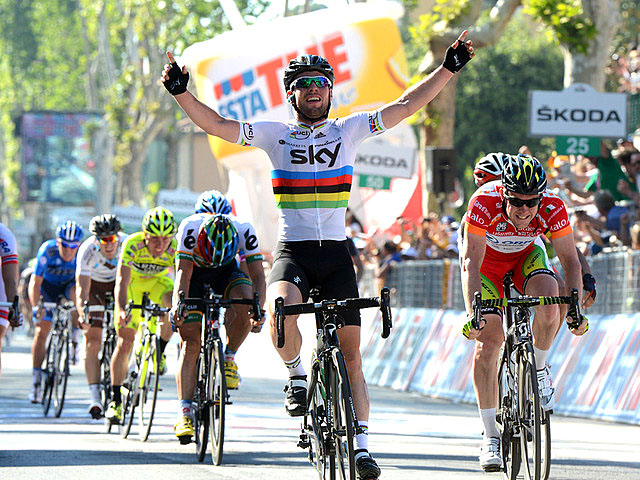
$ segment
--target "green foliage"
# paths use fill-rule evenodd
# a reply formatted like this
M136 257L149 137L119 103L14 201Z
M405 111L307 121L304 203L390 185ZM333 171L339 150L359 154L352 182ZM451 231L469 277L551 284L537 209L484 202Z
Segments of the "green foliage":
M559 48L543 35L531 31L530 27L521 15L515 15L500 40L494 46L483 48L480 54L461 71L456 98L456 124L454 143L458 153L458 171L464 179L465 191L472 191L472 167L479 158L489 152L500 151L507 153L516 153L521 145L527 144L535 156L542 160L547 158L551 152L553 143L543 139L527 137L528 107L528 92L532 90L561 90L563 86L563 60Z
M549 28L545 33L550 36L554 35L561 44L567 47L570 51L580 53L587 53L590 40L597 34L597 30L591 19L585 16L581 0L569 0L565 1L553 0L527 0L525 12L542 21L545 26Z

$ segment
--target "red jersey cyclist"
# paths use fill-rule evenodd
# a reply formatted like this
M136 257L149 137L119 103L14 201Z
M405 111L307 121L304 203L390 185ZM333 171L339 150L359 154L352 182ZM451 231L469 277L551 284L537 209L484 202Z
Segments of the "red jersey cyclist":
M471 317L474 293L481 290L483 298L498 298L504 296L502 281L508 271L514 271L513 280L516 287L522 293L537 296L553 296L559 294L558 282L540 245L534 243L539 235L549 231L552 243L564 270L567 288L582 290L581 269L565 205L559 197L546 189L547 181L543 167L537 159L526 155L503 156L502 183L492 182L479 189L470 199L465 221L465 228L461 254L462 283L467 313ZM476 341L473 369L473 381L484 430L483 444L479 460L484 471L498 471L502 464L499 435L496 425L497 379L496 368L499 350L504 340L500 309L483 309L484 328L480 330L464 328L465 337ZM549 410L553 407L553 388L546 358L560 323L560 312L557 305L535 307L536 313L532 328L542 408ZM589 323L583 318L579 328L570 330L576 335L585 334Z

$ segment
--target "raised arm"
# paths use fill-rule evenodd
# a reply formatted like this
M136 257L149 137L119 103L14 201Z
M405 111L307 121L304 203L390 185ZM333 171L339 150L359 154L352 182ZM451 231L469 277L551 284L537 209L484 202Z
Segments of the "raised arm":
M412 115L425 106L439 93L453 75L463 67L474 55L471 39L465 41L468 32L466 29L446 51L443 64L421 81L408 89L395 101L381 108L382 120L386 128L390 128L396 125L406 118Z
M171 52L167 51L166 53L170 63L165 65L162 73L161 80L167 90L173 95L175 100L194 123L207 133L233 143L237 141L240 131L240 124L237 120L224 117L220 115L214 110L201 102L187 90L187 86L189 79L189 74L185 66L179 67Z

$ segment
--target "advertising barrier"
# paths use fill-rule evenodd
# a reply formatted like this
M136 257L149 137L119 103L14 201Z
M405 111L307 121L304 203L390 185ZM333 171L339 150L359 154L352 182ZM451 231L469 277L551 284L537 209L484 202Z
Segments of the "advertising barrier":
M412 391L457 402L476 403L471 379L474 343L462 338L461 327L465 319L464 312L434 309L399 308L393 311L394 323L390 337L384 341L380 336L381 328L379 313L362 311L362 350L364 375L369 383L405 391ZM582 337L577 337L562 327L552 347L547 360L551 367L551 375L556 388L554 413L559 414L640 424L640 321L640 313L613 315L590 315L590 331Z

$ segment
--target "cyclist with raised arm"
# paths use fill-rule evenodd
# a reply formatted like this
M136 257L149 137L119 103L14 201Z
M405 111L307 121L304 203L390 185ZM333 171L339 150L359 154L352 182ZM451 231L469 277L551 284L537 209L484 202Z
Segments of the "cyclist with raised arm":
M85 370L90 392L89 414L95 419L100 419L103 415L100 393L100 365L98 357L102 341L103 313L92 314L90 319L84 318L84 306L86 301L90 305L106 305L106 294L113 294L115 285L116 272L118 260L126 235L120 231L121 226L118 218L111 213L92 217L88 228L93 235L83 242L78 251L76 273L76 304L79 315L80 324L85 330L86 351L85 364Z
M461 254L461 274L466 310L470 320L473 316L473 300L475 292L482 292L482 298L504 298L503 279L505 274L512 270L514 286L522 293L534 296L558 296L558 281L541 246L535 244L536 238L547 231L551 231L551 241L564 270L567 288L582 290L581 270L565 205L558 196L547 190L546 173L538 160L529 155L505 156L500 182L493 182L482 187L471 197L465 217L465 228ZM474 329L468 321L462 330L465 337L476 341L473 369L473 380L481 418L484 426L484 437L479 462L484 471L498 471L502 464L499 435L496 424L497 380L497 363L499 350L504 340L500 308L483 308L480 330ZM536 313L532 328L541 405L546 411L553 408L553 388L546 359L561 320L558 305L535 306ZM583 335L589 327L585 316L577 320L575 311L569 311L567 315L568 323L579 323L580 327L570 330L576 335Z
M104 416L112 423L120 423L122 419L122 398L120 388L126 377L129 357L132 350L136 333L140 326L141 310L133 310L127 314L126 305L130 299L136 304L140 304L144 292L149 292L149 299L154 303L170 307L174 281L168 275L168 270L174 265L177 243L174 237L177 230L177 225L172 212L162 207L156 207L146 212L142 224L142 230L127 237L122 247L122 253L118 260L114 292L115 302L115 325L118 335L118 342L111 362L112 399ZM160 331L158 342L161 355L159 371L162 375L166 370L165 348L172 335L171 324L167 321L159 321Z
M258 292L262 304L265 294L265 279L261 260L248 263L250 271L257 270L250 278L240 268L236 255L252 257L258 260L262 258L253 228L241 223L226 215L205 213L197 213L182 221L179 229L176 278L173 294L173 305L171 315L183 341L176 379L180 404L175 432L182 444L187 444L194 435L192 400L197 379L196 365L200 350L202 312L185 312L186 319L176 317L180 290L190 298L202 298L207 284L219 295L229 298L252 298L254 289ZM225 352L225 374L228 389L238 388L239 377L233 357L253 327L258 325L250 317L252 313L249 305L234 305L232 309L233 315L226 315L225 329L227 337Z
M346 243L345 217L357 147L362 141L396 125L429 103L474 54L465 30L446 52L443 64L425 79L409 88L396 100L375 110L355 113L343 118L329 119L335 75L332 67L327 60L316 55L303 55L290 61L284 72L283 82L287 100L294 110L295 122L264 121L244 122L224 117L199 101L187 90L188 74L185 67L180 68L168 51L169 63L162 73L162 82L188 116L207 133L237 144L261 148L267 153L272 164L272 183L279 215L279 237L267 290L272 340L277 345L274 314L275 298L283 297L286 305L308 301L310 288L319 287L323 299L358 297L355 273ZM360 338L360 317L358 312L344 313L345 327L338 331L350 378L357 417L364 432L368 429L369 404L368 393L362 370L359 348ZM285 409L291 416L303 416L306 410L306 373L300 362L301 335L297 327L297 316L287 316L285 323L285 346L277 350L290 373L286 389ZM368 452L368 436L363 433L356 436L356 463L359 478L376 479L381 471Z
M61 297L75 302L75 277L77 252L83 235L83 228L75 221L69 220L57 227L56 232L56 238L48 240L41 245L36 257L36 265L29 284L29 296L33 310L33 321L36 326L32 347L33 369L33 385L29 398L32 403L39 403L41 390L41 368L46 352L46 341L51 327L53 311L49 309L42 309L40 303L41 297L44 302L58 302ZM77 312L72 312L74 327L72 331L72 363L77 364L81 337L81 330L76 324Z
M0 258L1 262L0 275L0 302L12 302L14 298L18 293L18 288L20 273L18 263L17 245L15 236L4 224L0 223ZM17 327L21 325L22 314L18 311L14 312L7 308L1 307L0 310L0 374L1 372L1 355L3 338L9 326Z

